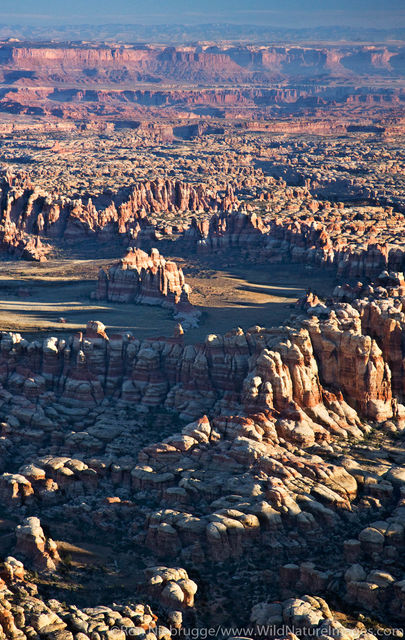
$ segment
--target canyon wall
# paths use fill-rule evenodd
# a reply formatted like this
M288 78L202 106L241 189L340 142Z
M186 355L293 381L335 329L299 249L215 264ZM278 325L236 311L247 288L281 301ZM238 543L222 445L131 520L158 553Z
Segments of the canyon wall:
M179 413L185 419L194 419L204 413L238 407L246 412L269 411L281 415L297 412L297 421L319 421L332 430L346 424L344 414L336 413L339 402L332 392L337 389L340 401L346 406L343 397L364 416L373 420L382 421L396 415L404 392L396 382L393 395L391 370L375 340L362 332L362 324L359 312L348 305L344 305L326 321L313 317L299 329L263 329L255 326L246 333L239 329L223 336L209 335L204 344L183 345L182 336L141 342L129 334L107 336L101 323L89 322L85 335L67 339L48 338L43 344L37 341L30 343L17 334L3 334L0 346L0 380L5 390L5 398L10 399L7 391L21 393L31 404L35 423L43 414L43 401L51 391L66 405L80 408L93 407L112 395L126 402L152 407L164 406ZM402 353L393 357L386 351L387 359L398 361Z
M62 46L32 46L3 44L0 48L0 70L7 74L8 69L31 72L28 77L40 77L44 79L51 75L61 81L84 78L93 83L106 78L111 81L122 82L126 80L157 81L163 77L174 80L224 81L245 80L260 82L291 75L316 76L321 74L355 76L359 75L403 73L403 46L372 46L368 45L336 46L232 46L182 46L174 47L142 46Z

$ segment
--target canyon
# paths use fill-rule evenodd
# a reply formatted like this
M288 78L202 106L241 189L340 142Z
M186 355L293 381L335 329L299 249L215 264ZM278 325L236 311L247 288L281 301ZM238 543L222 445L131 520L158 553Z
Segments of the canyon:
M40 640L167 640L181 636L203 639L212 628L218 638L330 638L374 640L382 636L402 637L405 626L405 439L404 50L403 41L333 42L207 41L180 43L175 37L171 43L33 41L0 41L0 640Z
M128 126L142 129L155 126L156 119L166 122L161 134L166 137L187 135L199 127L217 129L235 118L250 126L251 121L258 120L262 126L263 115L285 116L284 128L288 127L290 113L308 114L315 108L329 122L320 128L334 127L344 131L352 125L346 118L361 107L363 125L385 129L389 124L385 121L390 112L402 114L404 97L403 85L404 49L401 44L386 45L298 45L282 46L205 43L197 46L120 45L69 44L32 44L0 42L0 113L25 115L44 118L49 126L95 127L101 130ZM4 130L12 130L15 125L6 120ZM330 112L339 113L339 118L330 119Z

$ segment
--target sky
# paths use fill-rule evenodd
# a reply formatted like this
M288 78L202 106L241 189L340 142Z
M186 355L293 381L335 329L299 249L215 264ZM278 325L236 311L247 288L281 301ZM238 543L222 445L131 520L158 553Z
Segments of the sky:
M37 25L86 24L174 24L193 24L219 22L242 24L259 24L265 26L279 26L295 28L317 26L342 26L388 28L405 26L404 10L405 0L0 0L0 23L5 24Z

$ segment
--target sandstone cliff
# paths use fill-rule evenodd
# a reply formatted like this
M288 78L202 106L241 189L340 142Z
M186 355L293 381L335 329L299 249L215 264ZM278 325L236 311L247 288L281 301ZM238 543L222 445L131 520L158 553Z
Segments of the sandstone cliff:
M83 77L95 82L107 79L113 82L131 80L155 82L163 76L175 80L189 79L208 82L239 81L260 82L284 78L293 75L315 77L326 73L333 76L358 76L374 73L386 75L393 71L400 72L402 48L394 46L384 46L379 48L356 45L348 47L256 46L220 46L216 45L164 47L144 46L122 47L99 47L82 45L73 47L32 46L3 44L0 49L0 69L6 71L12 68L34 73L34 77L45 79L55 73L61 81L71 81Z

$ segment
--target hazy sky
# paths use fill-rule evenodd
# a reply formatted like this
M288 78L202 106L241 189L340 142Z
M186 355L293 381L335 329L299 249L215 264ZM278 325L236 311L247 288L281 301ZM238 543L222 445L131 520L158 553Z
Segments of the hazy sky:
M404 26L404 0L229 0L0 0L0 23L33 24L127 23L177 23L192 24L208 22L229 22L241 24L259 24L269 26L287 26L297 28L311 26L334 25L374 27L397 27Z

